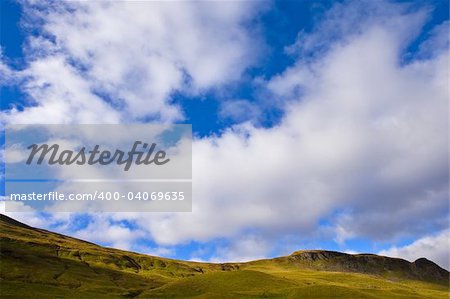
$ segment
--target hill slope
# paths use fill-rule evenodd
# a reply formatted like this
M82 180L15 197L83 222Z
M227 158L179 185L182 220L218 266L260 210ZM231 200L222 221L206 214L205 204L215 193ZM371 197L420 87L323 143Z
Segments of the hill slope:
M413 263L403 260L367 254L353 255L329 251L297 251L289 256L243 263L229 263L219 264L188 262L156 257L103 247L84 241L28 226L1 214L0 219L0 298L7 298L195 298L337 298L449 298L449 273L432 262L425 259L419 259Z

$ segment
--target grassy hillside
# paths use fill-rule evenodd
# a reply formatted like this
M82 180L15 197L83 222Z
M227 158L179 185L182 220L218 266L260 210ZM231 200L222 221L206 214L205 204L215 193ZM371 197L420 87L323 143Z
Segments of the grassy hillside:
M425 259L420 259L413 263L404 260L365 254L359 255L352 255L328 251L299 251L285 257L242 263L217 264L188 262L161 258L98 246L94 244L47 231L30 227L1 214L0 221L0 298L233 298L428 298L449 298L449 273L432 262Z

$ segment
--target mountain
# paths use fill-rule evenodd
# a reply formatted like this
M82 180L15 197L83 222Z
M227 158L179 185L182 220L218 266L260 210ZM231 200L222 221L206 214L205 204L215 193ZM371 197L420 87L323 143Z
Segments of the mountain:
M317 250L297 251L288 256L242 263L224 263L220 264L192 262L163 258L103 247L95 244L41 229L31 227L6 216L0 215L0 298L7 298L229 298L233 297L240 298L449 298L449 273L431 261L421 258L412 263L402 259L391 258L369 254L347 254L338 252Z

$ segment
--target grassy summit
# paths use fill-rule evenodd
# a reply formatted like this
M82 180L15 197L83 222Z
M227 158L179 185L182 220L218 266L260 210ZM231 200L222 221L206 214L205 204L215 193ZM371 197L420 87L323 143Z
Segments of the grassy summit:
M353 255L329 251L298 251L288 256L244 263L229 263L219 264L190 262L168 259L103 247L84 241L40 229L30 227L1 214L0 221L0 283L0 298L267 298L449 298L449 273L432 262L422 258L413 263L403 260L367 254Z

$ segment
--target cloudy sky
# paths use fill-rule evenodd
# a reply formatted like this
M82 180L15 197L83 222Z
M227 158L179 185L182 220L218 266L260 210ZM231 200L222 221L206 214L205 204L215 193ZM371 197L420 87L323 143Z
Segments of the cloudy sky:
M411 260L424 256L448 268L449 244L448 96L449 12L448 1L391 2L385 1L261 1L77 2L1 1L2 11L0 78L2 107L0 114L2 124L26 123L81 124L112 123L185 123L193 125L193 213L8 213L13 217L27 223L108 246L174 258L211 261L239 261L287 254L300 249L325 249L352 252L369 252L401 257Z

